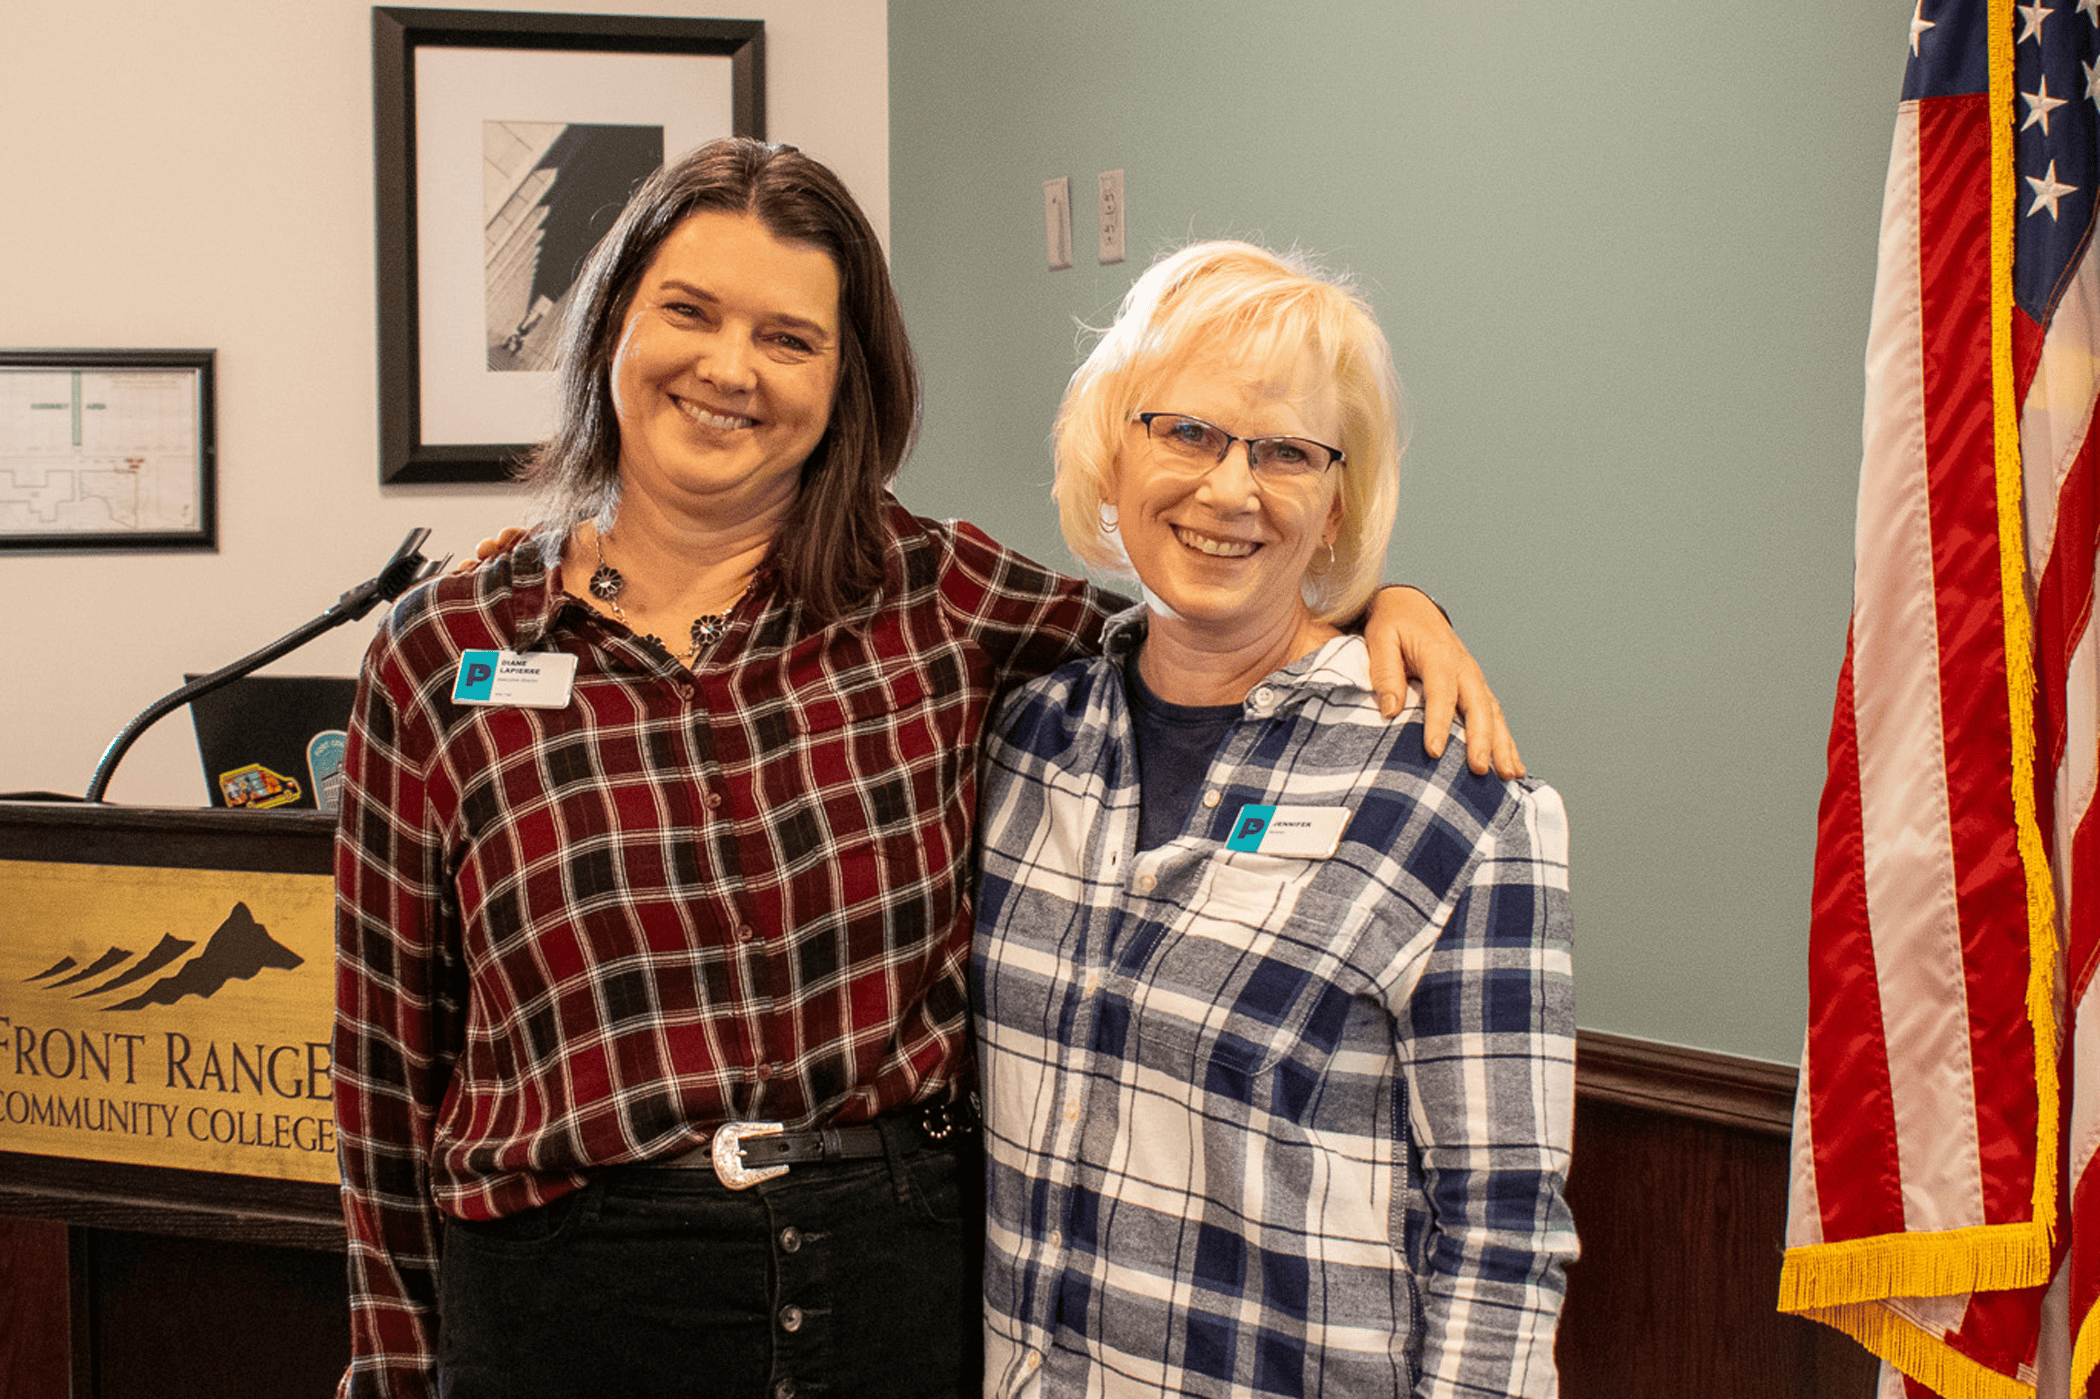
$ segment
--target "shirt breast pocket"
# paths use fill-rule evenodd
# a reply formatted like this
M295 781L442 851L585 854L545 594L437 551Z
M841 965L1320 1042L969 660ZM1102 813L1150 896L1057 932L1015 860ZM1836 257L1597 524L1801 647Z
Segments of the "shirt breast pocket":
M925 695L917 675L904 671L870 678L853 689L836 689L793 710L793 740L765 759L760 774L766 816L786 866L793 870L814 861L891 861L907 847L916 816L905 775L905 734Z
M1353 1003L1344 953L1355 932L1351 905L1315 886L1315 862L1222 852L1208 866L1189 900L1135 979L1131 1007L1140 1065L1178 1078L1220 1097L1275 1111L1279 1094L1296 1098L1334 1050L1334 1035Z
M956 863L966 855L968 795L959 788L953 745L940 734L940 703L915 668L870 675L864 683L832 691L795 709L795 742L768 760L760 780L767 791L768 829L790 877L820 864L830 866L837 912L899 906L897 890L910 889L916 920L935 927L956 916ZM812 907L801 915L824 917L831 911Z

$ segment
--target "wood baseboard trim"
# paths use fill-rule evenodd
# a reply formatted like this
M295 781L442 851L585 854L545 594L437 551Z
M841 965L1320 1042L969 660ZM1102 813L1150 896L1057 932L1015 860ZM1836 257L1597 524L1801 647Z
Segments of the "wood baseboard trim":
M1599 1031L1581 1030L1577 1038L1576 1087L1578 1099L1635 1108L1670 1116L1785 1137L1791 1134L1797 1067Z

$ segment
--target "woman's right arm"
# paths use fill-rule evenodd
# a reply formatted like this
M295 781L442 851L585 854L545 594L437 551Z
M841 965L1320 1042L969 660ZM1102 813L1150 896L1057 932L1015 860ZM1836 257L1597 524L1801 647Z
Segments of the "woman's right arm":
M1103 626L1108 618L1131 605L1128 599L1044 567L1006 548L968 522L952 521L933 525L947 557L939 584L946 607L993 659L995 693L1040 676L1079 656L1099 654Z
M405 726L382 683L384 632L366 662L352 718L336 846L337 1008L334 1042L335 1110L349 1253L352 1356L339 1396L434 1396L437 1224L428 1179L429 1147L439 1093L451 1059L440 1028L453 1022L449 982L450 902L444 895L442 851L425 806L424 760L411 755Z

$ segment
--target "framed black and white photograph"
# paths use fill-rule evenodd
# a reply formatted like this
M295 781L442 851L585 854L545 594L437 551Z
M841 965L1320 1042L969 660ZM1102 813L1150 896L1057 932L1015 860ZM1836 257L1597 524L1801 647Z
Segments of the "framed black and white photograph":
M376 7L373 11L378 248L378 329L381 477L384 482L500 481L554 423L552 359L568 294L585 255L609 227L635 186L667 160L723 134L763 136L763 24L757 21Z
M214 350L206 349L144 350L24 350L0 350L0 550L216 550L216 498Z

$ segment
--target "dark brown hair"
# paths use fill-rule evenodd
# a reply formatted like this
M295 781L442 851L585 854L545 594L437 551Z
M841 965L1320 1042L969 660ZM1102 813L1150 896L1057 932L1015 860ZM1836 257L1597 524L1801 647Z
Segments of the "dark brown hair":
M579 520L607 518L618 499L619 432L610 383L613 357L640 279L669 235L690 215L704 210L749 213L780 239L817 247L829 255L840 275L840 366L828 428L802 468L797 498L772 546L771 562L787 595L805 605L818 624L834 619L872 597L882 580L881 497L911 448L918 427L919 389L915 362L878 240L861 209L833 171L790 146L727 137L697 148L644 181L587 260L571 295L556 372L558 419L554 434L525 463L520 476L541 493L539 532L549 549Z

